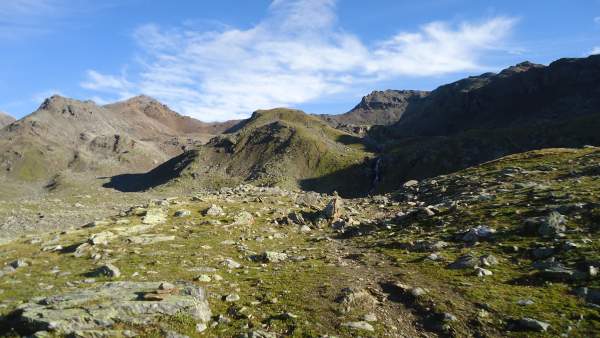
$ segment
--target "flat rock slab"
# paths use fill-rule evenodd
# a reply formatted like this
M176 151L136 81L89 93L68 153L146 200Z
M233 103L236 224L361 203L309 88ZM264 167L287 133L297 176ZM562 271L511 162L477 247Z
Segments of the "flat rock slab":
M173 289L167 291L159 289L160 282L112 282L102 284L95 287L43 298L37 298L19 307L17 311L19 331L35 332L42 331L52 331L62 334L79 334L101 330L111 330L115 324L120 323L136 325L144 325L153 323L161 316L183 313L187 314L199 322L209 322L211 314L204 289L192 284L175 284Z

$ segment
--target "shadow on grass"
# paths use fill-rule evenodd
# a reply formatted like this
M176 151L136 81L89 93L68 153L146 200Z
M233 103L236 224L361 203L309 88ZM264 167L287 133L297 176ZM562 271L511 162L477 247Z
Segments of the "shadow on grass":
M110 188L123 192L141 192L158 186L166 183L175 178L179 177L183 171L197 158L198 154L197 150L189 150L180 155L175 157L146 173L132 174L124 174L112 176L109 182L103 184L103 187Z
M365 158L363 163L353 165L348 167L325 175L320 177L303 179L298 182L302 190L330 194L337 191L340 196L346 198L350 198L363 197L368 195L371 188L371 183L373 179L372 166L372 159Z

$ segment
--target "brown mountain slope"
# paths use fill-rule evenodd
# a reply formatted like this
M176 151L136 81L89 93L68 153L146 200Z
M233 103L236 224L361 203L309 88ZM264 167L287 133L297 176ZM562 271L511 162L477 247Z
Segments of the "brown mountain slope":
M125 172L135 172L148 169L182 152L187 147L202 143L214 135L205 133L211 131L217 132L229 127L232 123L221 125L212 125L179 115L157 101L147 97L136 97L129 100L106 106L100 106L91 101L80 101L57 96L46 99L37 111L16 122L0 131L0 170L5 176L21 180L41 183L46 182L57 174L74 173L96 175L112 175Z
M140 95L127 100L107 105L103 107L121 114L127 118L142 118L147 121L143 128L150 127L152 132L164 133L172 135L192 134L203 135L216 135L221 133L238 123L239 121L235 120L218 123L208 123L200 121L190 117L180 115L158 101L145 95Z
M0 128L1 128L15 121L15 119L11 116L5 113L1 112L0 113Z

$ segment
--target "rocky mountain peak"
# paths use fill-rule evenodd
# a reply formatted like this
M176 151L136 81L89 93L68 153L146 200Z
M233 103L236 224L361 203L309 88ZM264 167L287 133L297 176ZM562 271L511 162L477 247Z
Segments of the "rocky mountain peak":
M412 98L417 97L422 97L426 96L428 92L424 91L410 90L393 90L389 89L382 91L374 91L363 97L361 101L353 110L364 109L372 110L393 108L394 106L401 105L405 103Z
M500 72L501 75L511 75L517 73L528 71L532 69L540 68L544 68L545 66L541 64L537 64L527 61L525 61L520 63L513 66L511 66L505 69Z
M372 125L388 125L399 121L402 116L411 102L421 99L427 96L430 92L415 90L393 90L389 89L382 91L374 91L362 98L360 103L347 113L338 115L323 115L322 117L329 123L337 127L341 126Z

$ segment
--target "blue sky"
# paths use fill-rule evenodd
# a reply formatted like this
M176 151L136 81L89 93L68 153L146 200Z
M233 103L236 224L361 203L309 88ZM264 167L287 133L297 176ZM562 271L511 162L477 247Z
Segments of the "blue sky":
M600 52L600 0L489 1L479 0L432 0L410 1L388 0L237 0L206 1L186 0L173 1L117 0L0 0L0 110L19 118L35 110L44 98L54 94L106 103L141 94L155 97L181 113L207 121L247 117L253 110L282 106L299 108L312 113L340 113L350 110L367 92L383 89L430 89L465 76L498 70L525 60L545 64L562 57L581 57Z

